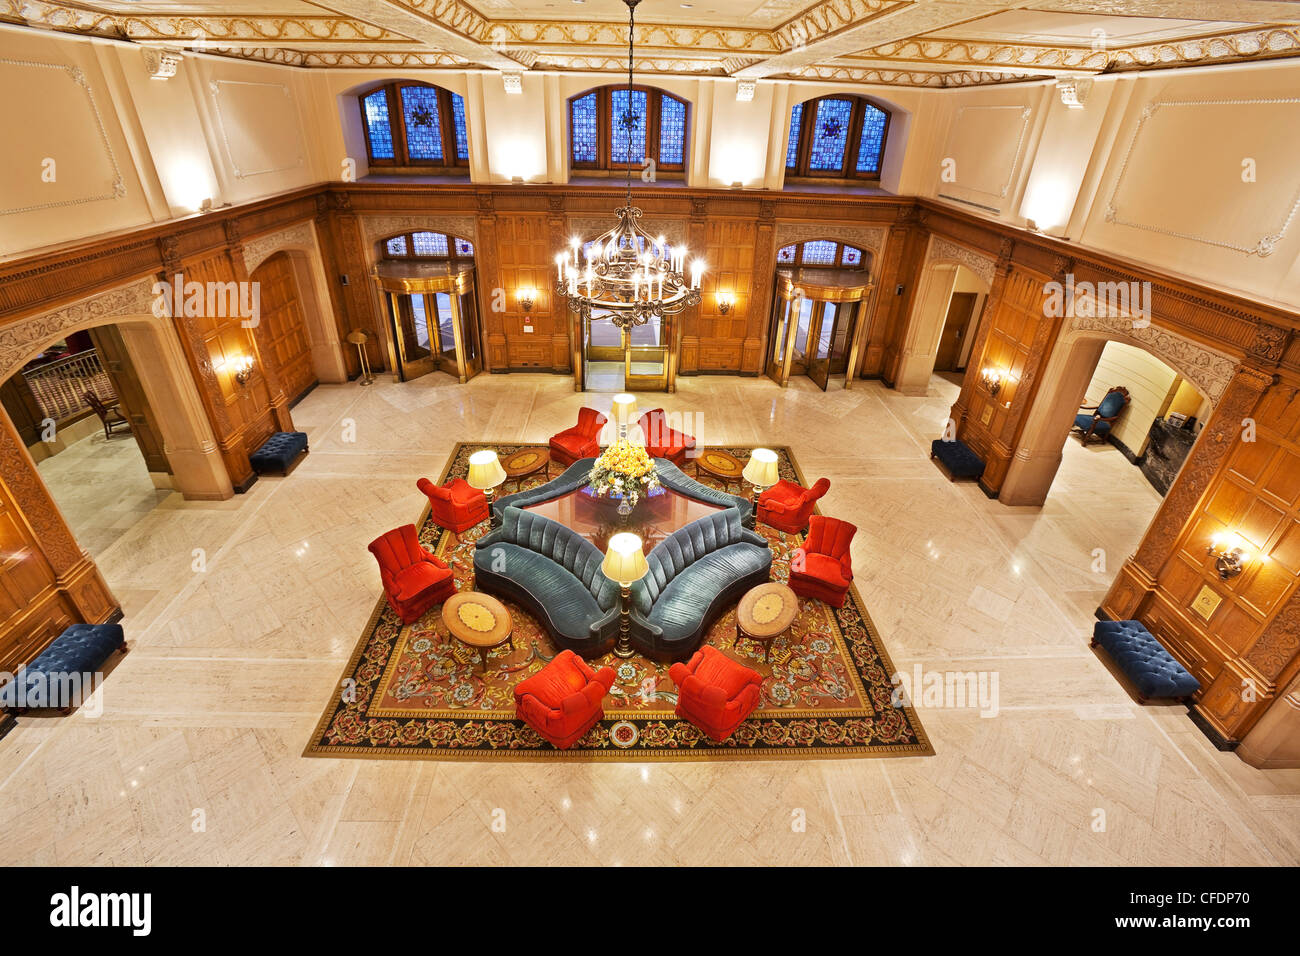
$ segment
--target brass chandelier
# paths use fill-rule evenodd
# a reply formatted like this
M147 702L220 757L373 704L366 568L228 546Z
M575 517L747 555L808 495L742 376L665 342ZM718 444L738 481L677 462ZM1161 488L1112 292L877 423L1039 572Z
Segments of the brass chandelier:
M690 263L690 283L686 282L687 248L669 246L663 236L653 237L638 224L643 212L632 203L631 168L628 164L626 205L616 210L617 224L584 246L576 237L571 241L570 250L556 255L557 278L556 293L586 322L594 311L604 313L622 330L643 325L652 319L678 314L701 301L700 285L705 265L700 259ZM638 118L632 115L635 9L641 0L624 0L629 10L628 102L627 114L618 119L630 132Z

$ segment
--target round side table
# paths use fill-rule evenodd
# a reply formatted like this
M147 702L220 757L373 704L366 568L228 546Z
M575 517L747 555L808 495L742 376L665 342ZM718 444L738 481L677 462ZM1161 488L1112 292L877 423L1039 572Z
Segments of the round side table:
M463 591L455 594L442 605L441 616L451 636L479 655L484 675L487 671L487 661L490 651L506 643L514 650L511 618L508 611L500 601L488 595L473 591Z
M523 448L501 459L501 464L506 476L506 482L513 481L517 491L521 490L522 479L549 468L549 448Z
M699 453L695 459L695 467L697 479L701 470L723 482L724 490L728 492L733 482L740 484L743 491L743 474L744 464L727 452L720 449L705 449Z
M770 662L771 646L775 639L788 632L798 612L798 598L794 591L782 582L769 581L752 589L741 598L736 611L737 635L733 647L742 637L762 644L764 648L764 663ZM777 663L784 663L792 654L787 646Z

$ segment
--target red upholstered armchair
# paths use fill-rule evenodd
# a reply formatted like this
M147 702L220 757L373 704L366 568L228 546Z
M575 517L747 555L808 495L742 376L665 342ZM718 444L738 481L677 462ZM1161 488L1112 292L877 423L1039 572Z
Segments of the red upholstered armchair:
M571 650L564 650L540 671L514 686L517 716L560 750L567 749L583 736L603 715L602 700L612 685L615 675L611 668L605 667L596 672Z
M680 468L685 465L687 451L696 448L696 437L671 428L667 425L666 414L661 407L646 412L639 420L648 453L653 457L667 459Z
M446 563L428 551L420 544L414 524L408 524L390 531L370 543L369 549L379 564L382 582L390 605L404 623L409 624L419 619L429 608L444 601L456 591L453 573Z
M462 478L455 478L442 486L435 485L425 477L417 480L417 486L429 499L433 520L441 527L453 532L459 541L459 534L489 519L489 510L485 493L471 486Z
M760 702L762 678L759 673L732 660L710 645L703 645L686 663L678 662L670 667L670 676L678 688L677 715L691 722L714 740L720 742L728 738Z
M595 409L583 406L579 411L577 425L553 435L549 442L550 461L567 468L583 458L597 457L600 453L599 438L600 431L608 421L607 417Z
M808 527L810 518L817 501L825 495L831 485L828 479L821 478L808 490L795 483L784 479L762 493L758 499L757 520L790 534L798 534Z
M789 585L797 594L822 600L835 607L842 607L853 578L850 546L857 529L855 525L835 518L813 515L810 521L809 532L803 546L792 555Z

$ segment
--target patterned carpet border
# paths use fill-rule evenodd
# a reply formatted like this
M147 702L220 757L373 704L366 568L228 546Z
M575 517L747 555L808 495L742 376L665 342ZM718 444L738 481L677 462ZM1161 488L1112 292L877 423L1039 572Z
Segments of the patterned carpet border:
M366 717L376 690L389 680L395 648L403 644L404 629L381 595L302 756L306 757L391 759L644 762L682 760L853 759L934 755L934 750L913 708L892 708L889 676L896 671L854 585L843 609L830 609L863 688L875 709L796 709L775 718L761 707L728 741L718 745L675 714L637 714L607 701L605 716L584 739L568 751L557 750L512 716L466 714ZM529 443L460 442L455 446L437 483L444 483L472 451L492 447L504 455ZM782 477L808 485L789 446L770 446L780 456ZM416 524L427 548L448 537L431 521L427 504ZM366 744L330 742L357 736L358 723L366 721ZM614 731L625 737L635 728L633 743L624 749L614 742ZM349 679L355 679L355 701L343 701ZM433 541L424 535L430 527L437 532Z

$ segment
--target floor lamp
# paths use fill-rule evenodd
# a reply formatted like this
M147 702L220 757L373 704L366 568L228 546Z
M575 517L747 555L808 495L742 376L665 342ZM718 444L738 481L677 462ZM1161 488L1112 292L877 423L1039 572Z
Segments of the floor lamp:
M630 640L630 586L648 573L648 564L644 555L642 539L633 533L619 533L610 537L601 569L605 576L619 584L621 601L620 616L620 631L614 651L615 656L622 659L630 658L635 652Z
M359 355L361 370L361 375L358 385L365 386L371 385L375 380L370 368L365 346L369 338L368 333L363 330L357 329L349 333L347 337L348 342L357 346Z

